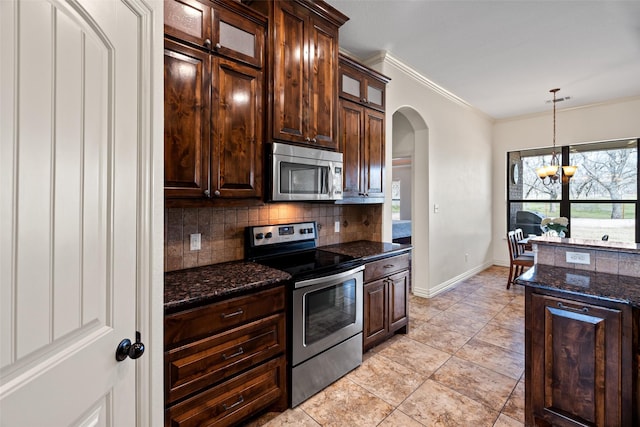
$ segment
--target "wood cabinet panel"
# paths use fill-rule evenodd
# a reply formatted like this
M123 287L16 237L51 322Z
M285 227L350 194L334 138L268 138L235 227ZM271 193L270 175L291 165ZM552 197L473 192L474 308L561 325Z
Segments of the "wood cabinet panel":
M622 304L602 306L580 300L566 299L554 296L534 294L528 288L526 321L527 333L526 415L528 424L545 424L563 426L591 426L632 425L632 363L631 308Z
M225 382L166 409L165 426L170 427L229 426L233 425L262 409L280 398L286 389L286 358L282 356L258 366Z
M409 254L403 254L401 255L395 256L368 263L366 265L364 273L364 281L367 282L380 278L385 277L400 271L407 270L409 267Z
M284 313L268 317L172 350L167 352L165 358L165 378L168 386L165 401L171 403L211 384L218 382L254 365L264 361L283 352L286 346L285 337L286 326Z
M239 325L271 314L285 309L285 294L283 286L272 289L258 292L245 296L233 298L216 303L172 314L166 315L164 324L165 348L170 349L186 341L199 339Z
M385 168L385 135L384 114L374 110L366 109L365 115L364 146L362 150L363 156L363 161L361 167L363 175L362 180L364 184L364 193L370 198L380 198L384 199L384 193L383 189Z
M384 203L385 143L385 118L383 113L362 106L346 100L340 100L339 109L339 118L340 138L339 151L343 152L344 171L343 188L343 202L376 203Z
M164 0L164 33L186 42L190 43L203 48L208 44L204 43L207 39L210 48L212 35L211 31L212 13L211 6L195 0Z
M340 97L353 101L366 107L375 109L381 111L385 111L386 93L386 85L390 79L374 70L361 64L345 55L339 55L339 75L338 80Z
M363 351L366 351L389 338L394 333L407 327L408 323L407 298L408 300L410 273L409 254L403 254L383 259L365 264L364 279L364 316L363 339Z
M307 133L314 145L335 150L338 144L337 137L337 81L338 59L338 30L335 26L329 25L320 19L312 18L309 28L311 32L310 36L309 53L310 63L308 68L309 72L309 90L308 129Z
M403 272L390 276L388 280L389 294L389 331L392 332L397 330L407 325L408 320L407 301L409 290L409 274L407 270L403 271Z
M261 72L250 67L220 58L215 58L214 63L218 83L213 92L213 115L217 124L213 131L212 176L214 195L225 198L239 198L262 197L262 155L260 142L262 133L262 85L263 77Z
M208 186L209 174L208 158L209 154L210 96L210 73L211 61L209 55L196 49L165 39L164 60L164 132L165 144L164 149L165 195L170 196L202 197Z
M388 333L388 321L387 317L388 311L386 308L388 306L387 297L387 290L385 280L378 280L371 283L368 283L363 286L364 296L364 305L366 308L364 312L363 343L364 348L368 348L374 345L385 338Z
M323 1L277 1L250 2L250 6L270 16L270 32L269 39L272 83L269 129L274 140L303 144L333 150L337 150L337 120L338 29L348 18Z
M237 2L182 0L165 0L165 195L171 207L183 207L237 204L243 199L247 204L258 203L262 200L264 120L264 77L266 21L263 16Z
M290 5L283 5L276 13L275 27L273 89L273 138L288 141L303 141L306 136L305 109L309 106L308 93L308 77L307 64L303 58L308 55L306 38L308 22L307 16L300 16L298 10Z

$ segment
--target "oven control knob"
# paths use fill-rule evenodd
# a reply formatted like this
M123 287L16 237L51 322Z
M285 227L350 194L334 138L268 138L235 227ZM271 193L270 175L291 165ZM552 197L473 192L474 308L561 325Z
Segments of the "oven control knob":
M307 231L307 233L312 234L313 232L313 228L308 228Z
M303 229L305 228L301 229L300 228L300 232L301 234L305 234L307 233L307 229Z
M273 236L272 232L267 232L265 236L265 238L267 238L268 239L273 237Z
M260 240L264 238L264 234L262 233L258 233L255 235L255 239L258 240Z

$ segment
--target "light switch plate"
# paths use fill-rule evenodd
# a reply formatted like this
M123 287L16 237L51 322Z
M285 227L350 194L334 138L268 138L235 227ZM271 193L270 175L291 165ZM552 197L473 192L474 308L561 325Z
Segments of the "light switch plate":
M590 254L588 253L571 252L567 251L566 254L566 262L569 263L582 264L589 265L590 263Z
M339 233L340 231L340 221L335 221L334 226L334 231L335 233Z

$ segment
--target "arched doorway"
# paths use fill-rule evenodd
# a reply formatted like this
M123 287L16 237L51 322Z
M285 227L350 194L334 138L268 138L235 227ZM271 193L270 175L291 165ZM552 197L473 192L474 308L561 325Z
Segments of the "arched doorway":
M429 296L429 212L429 130L425 121L417 111L409 106L403 106L394 112L392 118L392 161L394 161L392 168L396 186L400 188L399 203L394 200L389 200L387 210L392 212L391 217L409 218L411 231L411 242L413 246L412 267L412 292L416 295L425 297ZM394 208L399 213L394 216ZM396 209L394 204L400 204ZM406 205L409 205L408 213Z

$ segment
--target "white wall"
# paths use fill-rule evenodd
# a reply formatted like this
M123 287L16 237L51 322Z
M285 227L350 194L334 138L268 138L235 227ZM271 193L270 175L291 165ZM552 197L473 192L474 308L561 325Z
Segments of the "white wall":
M496 121L494 126L493 169L493 239L494 243L493 258L495 264L508 265L508 251L505 238L507 229L506 220L506 152L516 150L551 146L553 137L552 110L546 113ZM556 133L556 146L640 136L640 97L634 97L592 106L556 111L557 128Z
M368 64L391 78L387 88L386 106L387 116L387 143L386 162L391 165L392 115L399 110L414 110L427 126L416 132L413 165L414 175L412 220L414 227L413 243L414 293L424 296L432 296L447 286L486 267L494 259L491 247L492 201L492 119L440 90L389 55L382 55ZM383 212L383 240L391 241L391 220L390 197L388 197ZM390 190L392 175L386 174L386 188ZM434 204L439 204L439 213L432 213ZM418 122L405 114L413 125Z

